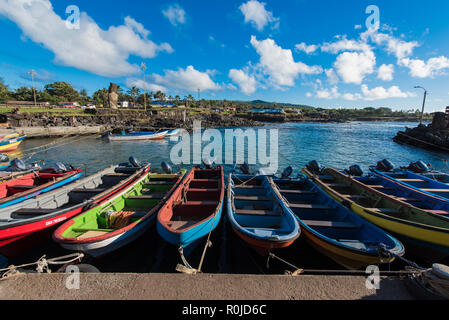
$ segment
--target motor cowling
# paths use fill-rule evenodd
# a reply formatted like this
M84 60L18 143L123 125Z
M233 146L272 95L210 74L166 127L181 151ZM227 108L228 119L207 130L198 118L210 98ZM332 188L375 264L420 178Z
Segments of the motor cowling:
M56 173L63 173L68 171L68 170L64 164L60 162L57 162L51 169Z
M386 159L383 160L378 162L376 168L378 170L384 172L388 172L394 169L394 164L390 161Z
M293 172L293 168L290 166L287 167L287 169L286 167L282 173L282 178L284 178L284 179L289 177Z
M9 161L9 159L8 155L2 154L0 154L0 162L5 162Z
M349 175L357 177L359 177L363 175L363 171L359 165L353 165L351 166L350 166L348 171Z
M27 168L25 163L21 160L16 158L17 159L12 160L10 164L10 167L15 171L25 171Z
M410 163L408 169L416 173L420 173L429 172L430 170L428 166L423 161L419 160L420 161Z
M240 165L240 171L244 174L251 174L249 166L246 162Z
M311 160L306 166L307 169L315 173L320 173L322 170L323 169L321 165L318 161L314 160Z
M129 162L133 167L140 168L141 166L139 162L135 157L131 156L129 159Z
M163 161L161 164L161 167L163 171L167 174L171 174L173 171L171 167L167 162Z

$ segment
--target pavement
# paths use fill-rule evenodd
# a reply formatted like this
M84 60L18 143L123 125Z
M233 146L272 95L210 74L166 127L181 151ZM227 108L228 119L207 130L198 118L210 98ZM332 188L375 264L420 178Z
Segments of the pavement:
M363 276L305 275L294 276L285 275L201 274L192 275L182 274L93 273L70 274L58 273L51 274L23 274L0 281L0 300L34 300L38 299L53 300L115 300L119 299L140 300L367 300L408 300L413 298L407 290L404 281L397 277L388 277L384 276L380 278L379 289L367 289L366 284L367 279Z

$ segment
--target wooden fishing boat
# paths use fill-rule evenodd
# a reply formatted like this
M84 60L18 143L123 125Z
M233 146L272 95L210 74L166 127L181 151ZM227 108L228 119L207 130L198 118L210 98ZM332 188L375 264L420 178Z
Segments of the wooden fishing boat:
M0 152L7 152L16 150L26 137L25 135L21 135L23 136L13 137L15 138L5 139L0 141Z
M225 192L223 172L223 166L218 166L217 168L211 169L192 168L186 175L183 180L169 198L158 213L157 222L157 230L159 235L166 241L171 244L183 249L183 254L187 255L192 251L196 244L215 229L219 223L221 218Z
M305 168L302 172L315 183L339 202L346 206L356 213L377 226L391 233L406 243L406 249L408 250L413 247L425 248L429 255L441 258L449 254L449 220L437 214L425 211L421 209L411 206L405 202L388 196L379 191L380 187L364 185L351 177L331 168L327 168L318 173L312 172Z
M150 170L149 166L139 169L135 174L128 174L120 173L121 166L112 166L95 174L62 187L55 190L6 208L0 209L0 253L8 257L15 257L43 240L48 238L59 224L81 213L87 206L92 207L105 201L133 181Z
M54 232L53 239L63 247L69 250L83 252L94 257L100 257L126 245L141 236L154 222L158 211L182 179L182 174L169 174L147 173L138 178L110 198L106 201L66 222Z
M368 175L370 176L352 177L357 181L375 189L387 196L391 198L397 199L406 203L410 206L413 206L421 209L424 211L440 215L449 219L449 200L423 192L418 189L415 189L382 175Z
M13 134L9 134L1 136L0 135L0 140L2 140L14 138L18 137L21 135L18 133L11 133Z
M227 214L228 220L236 234L253 248L261 255L266 256L272 250L288 247L299 237L301 230L297 221L293 214L288 208L284 202L274 193L273 188L266 177L262 175L255 176L251 175L240 175L230 174L228 181L228 188L227 199L228 203Z
M175 136L179 134L180 134L181 130L182 129L172 129L174 130L169 130L166 135L167 137L171 136Z
M403 170L388 172L383 172L378 170L374 168L371 168L371 171L380 176L388 178L402 185L415 190L421 193L436 197L439 197L444 199L449 200L449 185L412 172Z
M168 132L169 131L162 131L160 132L137 132L122 134L111 134L107 135L108 140L111 141L133 141L154 140L160 140L164 139Z
M336 201L307 178L303 177L295 180L285 179L269 179L277 196L284 201L285 206L293 213L298 220L302 233L310 244L319 251L345 267L351 269L358 269L365 266L392 262L395 258L379 254L379 248L382 246L389 251L401 256L404 254L404 247L400 242L381 229L370 223Z
M29 172L15 176L0 183L0 208L8 207L34 197L40 194L45 193L70 183L80 178L81 176L82 169L73 169L62 172L55 172L53 168L48 168L43 170Z

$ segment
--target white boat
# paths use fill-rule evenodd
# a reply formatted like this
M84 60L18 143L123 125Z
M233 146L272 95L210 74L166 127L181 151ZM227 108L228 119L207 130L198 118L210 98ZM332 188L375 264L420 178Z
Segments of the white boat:
M107 137L109 141L129 141L150 140L160 140L164 139L168 132L169 131L164 131L160 132L139 132L123 134L109 134Z
M180 132L181 129L174 129L169 131L168 132L166 136L168 137L169 136L175 136L181 133Z

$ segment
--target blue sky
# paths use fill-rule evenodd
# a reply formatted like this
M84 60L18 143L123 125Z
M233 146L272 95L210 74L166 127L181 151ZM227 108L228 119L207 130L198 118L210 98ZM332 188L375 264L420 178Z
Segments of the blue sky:
M201 97L212 99L262 100L306 104L322 107L348 107L385 106L403 110L421 108L422 90L412 88L418 84L428 89L427 111L442 110L449 102L449 23L447 16L449 0L434 1L427 7L420 1L341 1L299 0L267 1L247 0L205 1L201 0L179 1L137 0L130 1L38 0L0 0L0 32L2 43L0 50L0 76L13 88L32 84L26 71L37 70L38 88L49 82L62 80L71 82L76 89L86 89L90 94L114 81L124 87L135 85L152 91L163 90L169 95L197 94L197 89L201 88ZM66 15L66 7L76 5L81 13L78 30L68 27L65 21L74 11ZM372 12L366 13L367 7L373 4L379 9L379 28L368 29L366 22ZM145 83L138 67L143 61L148 66Z

